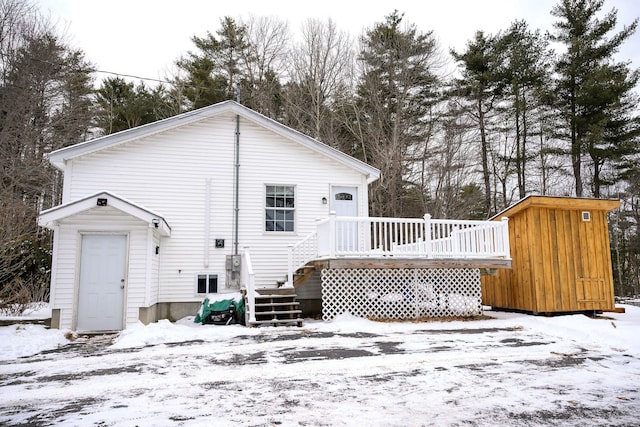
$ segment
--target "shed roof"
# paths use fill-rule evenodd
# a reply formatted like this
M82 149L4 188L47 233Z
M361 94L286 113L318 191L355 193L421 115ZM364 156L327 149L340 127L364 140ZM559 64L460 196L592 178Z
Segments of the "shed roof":
M617 208L621 205L619 200L607 199L583 198L555 196L547 196L531 195L522 199L506 209L495 215L492 219L504 217L510 217L530 207L569 210L600 210L609 211Z
M37 222L40 226L50 228L55 225L57 221L73 216L92 209L98 209L104 206L110 206L118 210L141 220L158 229L159 233L164 236L171 236L171 227L168 225L163 217L152 211L109 192L103 191L65 204L59 205L41 212ZM100 198L105 201L99 201Z
M378 179L380 175L379 170L361 161L308 136L284 125L236 102L229 100L154 122L70 146L51 152L48 157L51 164L60 170L64 170L66 161L78 157L155 134L210 118L228 112L232 112L265 128L283 137L298 143L314 151L326 156L358 171L366 176L369 183Z

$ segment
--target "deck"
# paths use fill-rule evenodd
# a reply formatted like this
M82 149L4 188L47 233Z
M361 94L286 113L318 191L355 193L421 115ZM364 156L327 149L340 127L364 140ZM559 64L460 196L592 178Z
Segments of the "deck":
M287 287L298 287L316 270L341 270L350 269L369 270L410 269L444 269L479 270L481 274L493 274L499 269L511 269L508 223L507 218L500 221L481 221L434 219L427 215L422 218L403 218L341 217L332 213L329 217L317 221L316 230L295 244L289 246ZM255 278L251 268L250 255L247 251L243 265L243 281L247 289L247 308L252 313ZM406 287L406 277L401 285Z
M481 221L433 219L428 214L421 218L404 218L341 217L331 214L328 218L318 221L315 232L289 248L288 283L294 284L294 273L312 261L325 261L334 268L473 268L488 269L511 268L511 262L508 227L508 220L494 221Z

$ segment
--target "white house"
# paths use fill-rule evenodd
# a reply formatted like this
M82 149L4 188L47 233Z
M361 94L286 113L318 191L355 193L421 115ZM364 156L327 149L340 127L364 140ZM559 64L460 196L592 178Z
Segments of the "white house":
M62 204L42 212L38 224L54 231L51 287L52 327L84 331L119 330L136 323L194 314L206 294L239 290L240 256L245 248L250 247L252 270L258 287L275 287L277 282L287 280L289 247L316 230L316 220L335 210L339 215L364 217L368 215L368 184L379 178L379 170L232 101L218 104L58 150L49 155L50 162L64 173Z

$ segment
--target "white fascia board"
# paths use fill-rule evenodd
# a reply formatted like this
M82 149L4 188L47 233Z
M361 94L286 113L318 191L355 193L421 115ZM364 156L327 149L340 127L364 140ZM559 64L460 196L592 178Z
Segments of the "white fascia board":
M50 228L54 227L59 220L84 212L91 209L98 209L101 207L97 205L98 199L106 199L107 205L148 223L152 227L157 228L159 233L163 236L171 236L171 229L162 216L120 197L108 192L100 192L79 200L60 205L41 212L38 218L38 223L41 227Z
M379 170L357 159L306 135L233 101L225 101L223 102L144 125L60 149L49 153L48 158L51 164L60 170L64 170L66 161L81 156L168 130L215 116L225 112L230 111L280 135L328 157L367 176L367 182L371 183L379 178L380 174Z

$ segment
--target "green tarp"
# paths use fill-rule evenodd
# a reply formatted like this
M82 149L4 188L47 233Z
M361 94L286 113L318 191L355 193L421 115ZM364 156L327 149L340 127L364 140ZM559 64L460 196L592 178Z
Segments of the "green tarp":
M241 315L244 315L245 311L244 299L237 301L234 299L219 300L210 303L208 298L205 298L202 303L202 305L195 317L194 323L200 323L204 324L208 316L213 312L223 312L229 310L232 305L234 306L236 312Z

